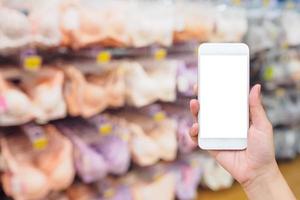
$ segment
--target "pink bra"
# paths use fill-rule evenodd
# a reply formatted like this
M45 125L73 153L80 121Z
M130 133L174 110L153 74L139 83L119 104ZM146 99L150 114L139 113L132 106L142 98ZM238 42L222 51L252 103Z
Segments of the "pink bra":
M72 155L72 146L70 142L55 129L52 125L48 125L41 127L29 124L22 127L26 135L19 130L15 129L13 130L2 139L1 144L4 158L7 164L7 169L2 177L3 186L6 193L16 199L25 200L44 198L51 190L56 191L66 189L73 181L75 174ZM44 134L48 142L44 149L38 150L33 149L32 144L29 139L34 137L39 134Z

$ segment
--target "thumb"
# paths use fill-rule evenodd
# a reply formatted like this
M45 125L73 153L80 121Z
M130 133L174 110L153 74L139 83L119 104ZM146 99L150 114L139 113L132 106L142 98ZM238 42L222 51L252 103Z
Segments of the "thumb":
M255 128L256 128L259 130L265 131L267 129L271 127L271 125L267 117L264 109L261 102L261 86L260 84L256 84L251 90L250 92L249 99L250 111L250 115L251 121Z

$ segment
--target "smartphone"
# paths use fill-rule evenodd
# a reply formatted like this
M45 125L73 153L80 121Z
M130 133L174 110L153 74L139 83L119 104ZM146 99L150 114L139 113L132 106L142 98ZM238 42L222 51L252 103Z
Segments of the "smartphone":
M199 147L203 149L228 150L239 150L247 148L247 137L249 125L249 106L248 102L249 90L249 49L247 45L242 43L205 43L200 45L198 52L198 98L200 106L200 110L198 115L199 129L198 141Z

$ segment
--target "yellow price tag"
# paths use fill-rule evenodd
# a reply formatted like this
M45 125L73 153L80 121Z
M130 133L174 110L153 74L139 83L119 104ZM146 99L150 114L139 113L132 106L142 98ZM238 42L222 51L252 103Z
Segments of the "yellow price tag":
M263 0L263 5L264 7L268 7L270 3L270 0Z
M264 80L269 81L273 79L274 75L274 71L272 66L268 66L268 68L267 66L264 72L264 75L263 76Z
M295 7L295 6L294 2L290 0L290 1L287 2L286 7L289 9L294 9Z
M110 62L111 58L111 53L108 51L102 51L98 53L96 60L98 64L104 64Z
M166 117L164 112L157 112L153 117L155 121L159 122L165 119Z
M156 180L160 179L163 175L163 172L159 171L154 175L153 179Z
M31 71L36 71L40 69L42 62L42 58L39 56L38 56L34 55L36 56L29 56L24 59L23 65L26 70Z
M161 49L156 50L154 54L155 61L156 60L161 60L165 59L167 55L167 51L165 49L161 48Z
M275 92L276 96L277 96L281 97L285 95L285 90L282 88L278 88L278 90L277 88Z
M112 132L112 128L111 124L107 123L102 125L99 127L99 133L102 135L107 135L111 133Z
M121 138L123 141L128 141L129 139L129 134L123 134L122 133Z
M115 190L112 188L108 188L110 189L105 190L104 195L105 199L113 197L115 194Z
M46 148L48 144L48 142L47 138L43 137L42 137L35 139L33 143L33 145L34 149L38 150L42 150Z
M289 44L287 42L283 42L281 46L282 49L288 49L289 48Z
M192 160L191 162L191 166L195 168L195 166L196 168L198 164L196 160Z
M235 5L240 5L241 4L241 0L232 0L232 3Z

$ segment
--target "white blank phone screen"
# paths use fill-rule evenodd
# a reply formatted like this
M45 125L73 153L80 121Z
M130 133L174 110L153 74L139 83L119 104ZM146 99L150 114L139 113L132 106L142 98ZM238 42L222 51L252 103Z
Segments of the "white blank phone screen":
M248 55L201 55L199 61L199 88L200 110L199 114L200 138L247 138L248 122L248 62Z

